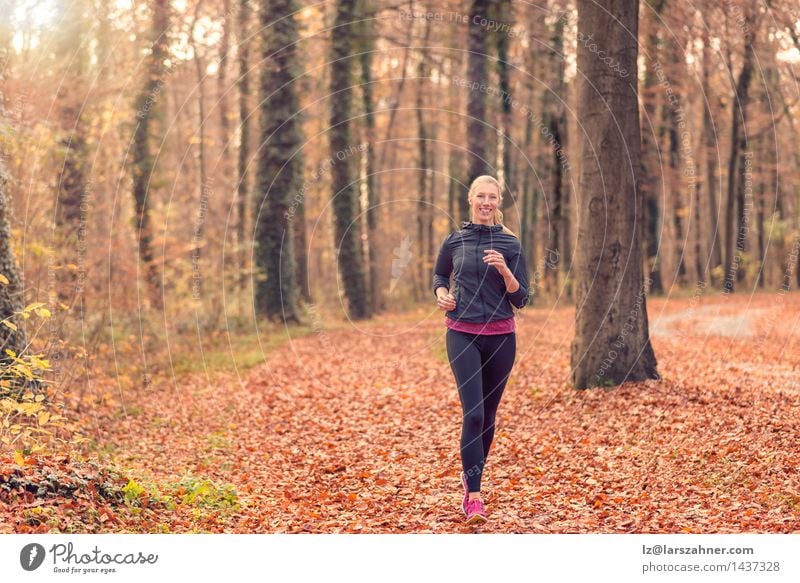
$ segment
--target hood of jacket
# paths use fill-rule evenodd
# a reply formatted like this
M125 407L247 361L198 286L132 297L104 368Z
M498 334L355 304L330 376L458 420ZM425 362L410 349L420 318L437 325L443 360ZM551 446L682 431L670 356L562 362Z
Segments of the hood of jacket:
M486 225L469 221L463 221L461 224L461 228L475 231L496 232L503 232L503 226L499 224L491 225Z

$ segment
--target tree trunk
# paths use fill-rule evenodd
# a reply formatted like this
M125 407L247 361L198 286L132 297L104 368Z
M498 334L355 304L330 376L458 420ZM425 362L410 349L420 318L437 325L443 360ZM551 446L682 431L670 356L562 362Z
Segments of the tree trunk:
M405 84L407 77L409 63L412 50L412 38L414 26L414 20L409 20L405 42L404 53L400 79L396 85L396 89L389 102L389 119L382 144L379 167L384 168L396 168L397 140L392 139L393 131ZM409 4L413 7L413 3Z
M755 21L754 10L745 7L747 13L743 27L744 39L744 60L737 84L733 102L731 142L731 151L728 169L728 183L725 238L725 255L723 293L732 293L736 282L741 279L740 266L745 240L744 224L746 180L750 164L746 153L748 142L746 128L749 90L754 64L754 53L755 31L753 27Z
M491 165L487 158L487 141L486 98L489 87L487 56L488 46L486 38L487 30L478 23L483 19L489 19L488 9L490 5L488 0L473 0L470 11L468 50L468 70L467 79L471 85L468 89L467 112L467 154L469 158L467 188L477 176L491 173ZM467 221L470 217L469 203L465 191L463 196L459 196L459 209L462 217Z
M11 241L11 227L9 217L11 210L10 201L6 191L6 185L9 179L2 157L0 155L0 277L0 319L8 322L0 325L0 370L4 371L12 362L5 349L13 350L17 355L21 355L27 344L23 317L15 315L24 308L24 301L22 289L22 282L12 250ZM0 398L9 394L7 389L0 387ZM3 115L3 106L0 102L0 115ZM18 380L18 376L8 380ZM17 389L25 389L24 384Z
M566 121L564 100L566 96L564 44L563 40L565 21L560 17L556 22L551 41L553 49L549 56L551 89L546 92L545 109L547 133L544 137L544 148L549 151L551 181L549 191L544 193L543 200L547 201L548 224L541 230L545 236L543 279L544 288L548 294L554 297L558 295L562 285L561 281L563 246L568 234L565 223L569 220L565 208Z
M64 29L60 31L57 42L57 55L66 58L67 62L61 63L64 73L57 95L62 136L59 141L64 155L63 166L58 179L56 223L65 240L72 239L79 227L81 202L86 190L88 180L85 172L88 164L84 122L82 111L86 96L82 94L81 90L89 64L88 41L84 36L87 22L83 2L77 1L67 5L64 21Z
M336 161L332 166L331 171L335 232L334 248L338 249L338 262L348 307L349 317L355 320L367 318L371 315L365 282L360 231L357 218L359 191L353 168L353 148L350 125L352 104L352 60L353 34L355 6L347 0L337 0L335 21L332 37L330 91L330 159Z
M681 55L677 54L676 40L672 39L668 44L667 55L669 60L666 69L666 78L677 99L674 103L667 99L662 110L662 123L666 131L666 154L667 168L665 205L669 205L669 212L672 224L671 271L668 275L671 282L676 282L681 285L686 283L685 253L686 233L684 221L685 207L682 189L680 155L680 148L679 123L685 123L685 115L680 101L681 85L676 69L681 66Z
M219 50L219 61L217 73L217 103L220 119L220 139L221 149L220 164L222 172L223 182L227 190L231 176L228 145L229 147L230 126L227 96L227 79L228 57L230 49L231 23L231 0L223 0L223 27Z
M299 323L293 242L296 208L291 203L301 190L303 179L303 159L300 154L303 142L298 96L296 88L300 75L297 51L298 34L295 16L297 5L294 0L262 0L260 15L263 67L260 84L261 147L258 158L255 215L254 253L256 274L255 283L255 303L257 312L274 321Z
M312 301L308 271L308 257L307 240L305 195L295 200L292 204L296 205L296 208L293 223L293 231L296 272L295 276L298 283L298 293L300 298L307 303L311 303Z
M381 282L382 275L379 266L382 239L380 229L380 217L381 199L378 187L375 144L376 136L376 127L372 71L375 46L375 20L365 15L373 11L370 0L360 0L359 5L360 16L358 24L359 28L359 44L362 100L365 119L365 128L366 142L363 154L366 158L366 180L368 207L366 214L369 246L369 272L371 313L380 313L386 309L386 299L384 287Z
M198 302L202 294L202 271L199 265L203 238L205 217L208 204L207 197L208 192L205 165L205 72L205 66L202 56L199 52L195 36L197 22L204 0L197 0L189 35L189 41L193 51L193 59L195 66L198 114L197 123L197 152L199 187L198 192L198 211L194 219L191 255L192 273L191 287L193 300Z
M522 227L520 234L528 265L534 266L534 276L531 282L531 286L538 286L539 280L537 273L539 267L538 258L542 256L537 253L539 226L538 220L539 212L539 178L533 170L540 167L541 156L540 139L541 133L535 122L535 114L538 107L534 111L526 112L524 135L524 159L518 165L519 188L522 198ZM525 103L535 103L539 96L537 88L541 87L545 68L543 64L547 60L545 48L539 43L535 42L530 44L525 55L525 71L530 73L522 78L527 90ZM548 8L546 0L534 2L528 7L528 27L534 38L546 38L547 27L541 16ZM538 297L540 291L536 290L533 297Z
M777 154L778 134L771 96L780 94L777 64L771 55L767 55L762 64L763 86L760 99L765 117L773 121L757 139L759 144L754 149L761 153L762 162L760 165L763 171L759 173L759 195L757 201L757 220L758 260L757 285L762 288L771 283L772 266L767 263L770 245L774 247L773 256L783 242L773 233L774 221L779 215L780 203Z
M448 190L447 209L448 225L459 225L459 217L463 211L462 203L459 199L464 196L464 188L460 185L464 182L463 153L462 147L458 145L457 128L460 124L460 117L455 112L462 111L461 98L464 90L455 83L450 83L448 88L449 100L449 109L447 127L449 144L447 165L448 179ZM463 52L457 51L449 57L447 77L463 76ZM460 40L457 36L458 27L450 27L451 35L449 39L449 43L456 43Z
M658 31L661 24L660 16L666 4L665 0L652 0L643 19L646 25L645 48L646 67L644 73L642 98L643 104L642 152L641 156L642 168L640 181L644 197L643 215L644 247L646 255L645 260L648 267L648 276L651 282L649 292L663 293L664 289L661 274L661 263L659 259L659 248L661 215L659 204L662 180L659 169L658 141L656 137L661 128L651 126L657 121L658 81L654 64L659 62L659 44Z
M514 183L512 163L512 156L514 143L511 136L512 124L512 101L510 76L511 66L509 53L511 36L506 30L513 30L513 8L510 0L500 0L494 4L495 15L493 20L497 22L497 29L494 33L497 53L497 70L499 85L499 97L500 121L498 125L499 137L497 141L499 150L497 178L500 179L505 188L502 210L513 209L516 205L516 193L511 187Z
M428 274L433 271L432 256L427 255L428 244L427 239L431 217L432 191L430 181L431 168L430 151L431 144L424 110L427 105L424 97L430 82L427 63L428 55L426 48L428 44L430 35L430 20L425 21L425 31L417 69L417 85L416 106L418 157L418 197L416 218L417 222L417 238L416 243L417 255L424 259L413 263L418 266L414 294L417 301L424 301L428 294Z
M60 151L63 155L63 161L57 181L57 196L55 218L57 228L54 233L54 245L61 253L61 262L79 264L80 239L89 220L85 212L88 207L90 180L88 174L90 163L87 141L87 128L91 125L85 108L88 100L84 90L90 59L88 48L88 16L84 2L77 0L66 5L62 28L58 30L56 45L56 65L64 72L56 97L60 135L59 141ZM78 285L78 273L73 270L56 271L57 288L54 297L71 305L77 304L79 310L83 311L82 286Z
M765 278L765 250L765 208L767 195L766 182L766 178L763 172L759 174L758 194L755 201L756 213L756 234L758 250L758 269L755 275L756 281L753 283L760 288L764 288ZM771 164L770 156L771 150L762 138L760 137L755 140L755 150L762 153L763 159L763 170L769 172L768 168Z
M719 183L717 175L717 146L711 106L712 100L710 77L711 59L710 40L707 27L702 25L703 33L702 72L702 88L705 101L703 108L703 136L706 178L705 183L706 196L709 208L709 251L708 255L710 280L715 286L719 282L715 280L714 274L716 269L722 267L722 260L720 240L719 206L718 193ZM708 3L705 9L710 9Z
M637 91L638 3L630 0L578 0L578 32L597 31L604 33L596 42L617 59L621 68L628 72L627 78L612 69L583 43L578 43L577 67L586 77L579 76L577 115L586 133L581 145L580 179L580 214L576 260L576 328L571 357L574 387L581 389L601 385L616 385L624 382L658 378L655 356L649 338L645 293L643 283L640 239L637 226L640 133Z
M522 226L520 235L527 265L536 266L535 245L537 229L537 209L538 205L537 190L532 183L534 179L530 161L533 154L532 144L533 138L533 122L529 117L526 122L524 149L526 156L525 168L521 170L522 178L521 188L522 206ZM532 286L538 285L538 279L534 278L531 282ZM531 89L528 102L532 102L533 93ZM534 297L538 297L538 290L534 290Z
M247 245L248 190L248 178L247 167L249 155L250 123L249 99L250 95L249 76L249 54L250 50L249 23L251 16L250 0L239 0L238 27L238 53L239 75L238 79L240 136L238 152L237 208L236 242L238 250L240 273L239 285L241 289L246 289Z
M137 96L135 104L138 122L134 131L132 151L133 190L136 218L136 234L138 241L140 258L146 270L148 282L151 288L151 305L157 309L163 308L163 286L153 254L150 220L150 211L153 192L150 189L153 179L155 163L150 146L152 123L158 117L156 111L160 109L159 104L163 99L164 85L167 72L165 62L168 56L169 46L168 30L170 5L168 0L154 0L153 5L152 27L150 32L152 45L151 52L147 59L146 76L142 90Z

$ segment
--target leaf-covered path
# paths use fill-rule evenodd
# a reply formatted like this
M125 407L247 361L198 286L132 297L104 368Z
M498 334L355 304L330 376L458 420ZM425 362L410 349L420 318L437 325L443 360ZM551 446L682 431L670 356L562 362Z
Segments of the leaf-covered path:
M479 531L528 533L645 532L800 532L800 444L800 295L763 294L751 297L711 297L648 301L648 307L662 380L577 392L568 387L569 351L574 309L530 310L519 314L517 362L500 407L496 436L482 486L491 521ZM184 482L187 476L202 477L208 484L232 486L239 508L209 512L167 512L157 519L162 530L260 533L309 532L470 532L460 512L459 461L460 405L444 349L444 329L440 313L432 312L399 319L385 318L293 339L268 354L266 362L244 379L226 375L185 377L175 384L155 383L125 403L125 413L99 414L96 420L111 460L164 484ZM125 531L124 520L101 530Z

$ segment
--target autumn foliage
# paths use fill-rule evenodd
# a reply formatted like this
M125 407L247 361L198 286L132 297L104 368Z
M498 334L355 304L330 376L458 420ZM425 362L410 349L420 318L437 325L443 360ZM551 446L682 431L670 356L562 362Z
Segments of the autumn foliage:
M461 411L445 352L441 315L426 310L382 319L358 327L348 324L292 338L268 353L265 362L240 379L231 373L191 374L118 395L98 389L96 404L82 427L94 445L92 462L80 456L4 455L0 469L0 523L4 532L231 532L248 533L469 532L460 513L458 440ZM569 385L568 346L574 309L534 310L518 314L518 359L498 414L498 430L482 486L490 519L483 532L550 533L695 533L798 532L800 528L800 477L797 466L800 419L800 354L797 330L800 296L771 293L745 297L710 295L652 302L650 313L662 380L625 384L618 388L576 392Z

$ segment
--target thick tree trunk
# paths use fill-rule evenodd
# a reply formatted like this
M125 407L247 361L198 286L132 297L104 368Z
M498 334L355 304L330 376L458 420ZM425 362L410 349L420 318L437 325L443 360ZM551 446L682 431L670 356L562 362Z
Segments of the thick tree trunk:
M487 55L488 48L486 28L477 23L490 18L488 12L490 5L488 0L473 0L470 11L468 46L468 68L467 79L471 85L468 92L467 107L467 145L468 167L467 188L477 176L491 173L491 164L487 157L487 142L488 136L486 114L486 99L489 86ZM462 218L467 221L470 217L469 203L465 192L463 196L459 196L459 208Z
M272 320L299 323L294 256L294 222L297 218L293 199L300 193L303 181L302 134L297 85L300 76L297 52L298 31L294 15L298 7L294 0L262 0L260 19L263 42L262 49L263 67L261 79L261 147L258 160L255 217L254 251L256 275L255 286L255 303L257 312Z
M494 4L495 15L493 19L497 24L498 29L494 32L497 55L497 72L499 84L499 96L500 122L498 126L499 137L497 141L499 153L497 162L498 166L497 177L506 186L505 190L502 211L516 207L516 192L510 188L514 183L512 160L514 143L511 137L512 123L512 88L510 80L511 72L511 66L509 53L511 36L505 31L513 29L513 8L510 0L500 0Z
M331 170L335 231L334 248L338 249L338 262L348 307L349 317L356 320L367 318L371 315L365 282L360 231L357 215L359 206L358 182L353 167L354 156L350 125L352 104L353 27L355 8L348 0L337 0L335 22L332 36L330 92L330 159L336 161Z
M637 91L638 3L630 0L579 0L578 5L578 31L587 35L592 31L603 31L603 36L596 41L618 60L621 68L629 73L625 78L612 69L583 43L578 43L577 67L586 77L579 77L578 116L586 132L581 147L580 178L580 216L576 257L576 328L571 354L574 387L581 388L658 378L655 355L650 344L639 235L636 225L641 201L637 180L640 169L640 139Z

